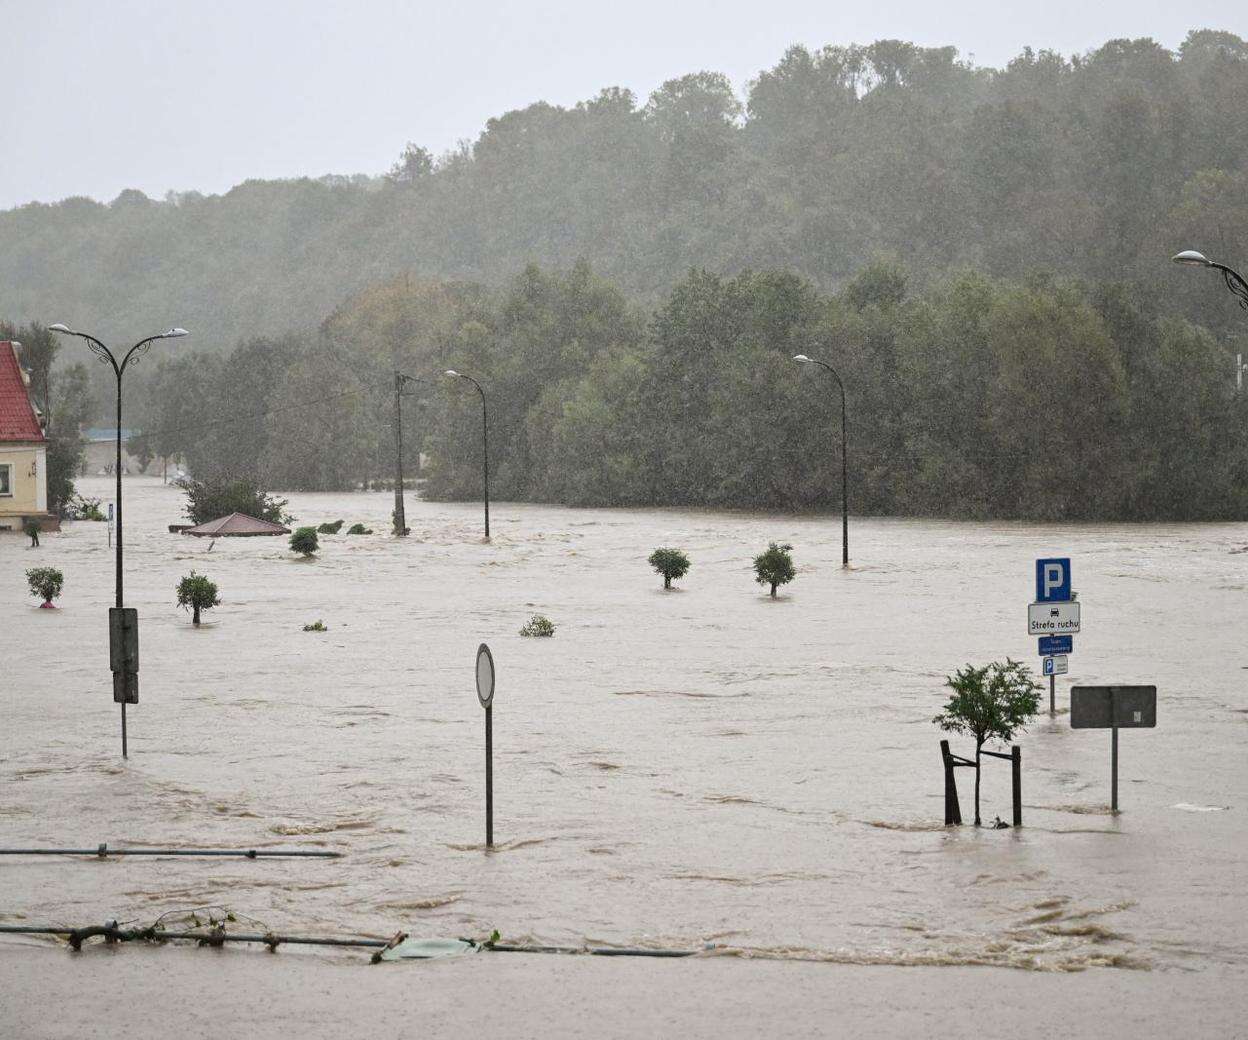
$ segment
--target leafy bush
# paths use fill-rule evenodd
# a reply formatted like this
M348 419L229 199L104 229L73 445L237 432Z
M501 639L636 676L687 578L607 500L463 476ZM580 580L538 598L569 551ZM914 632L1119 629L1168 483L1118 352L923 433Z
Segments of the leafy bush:
M78 494L70 504L69 510L71 519L90 521L105 521L106 517L102 509L100 498L88 498Z
M672 581L683 577L689 569L690 563L688 556L680 550L671 548L656 548L647 559L654 570L664 578L664 588L671 588Z
M64 582L63 573L58 569L49 567L29 568L26 574L31 594L43 599L44 605L51 605L53 600L61 595Z
M317 620L316 622L304 625L302 630L305 632L324 632L328 630L321 620Z
M980 772L981 750L987 740L1010 741L1016 731L1022 730L1039 708L1040 685L1034 681L1028 666L1007 658L1004 664L997 661L978 669L969 664L946 680L946 685L954 691L944 708L933 720L942 730L972 735L976 742L975 769L975 825L980 827Z
M796 574L795 568L791 554L792 546L788 544L779 544L771 542L768 549L756 557L753 562L757 584L770 585L770 596L775 599L778 586L792 581Z
M535 614L525 626L521 628L520 635L527 637L552 637L555 632L555 625L545 615Z
M372 529L368 529L361 523L356 523L348 529L347 534L352 535L364 535L373 533Z
M295 529L289 540L290 549L308 558L315 554L320 549L316 527L306 526Z
M201 611L210 609L220 604L217 585L205 576L197 574L193 571L181 579L177 588L177 604L185 608L191 608L193 615L193 625L198 626L201 620Z
M188 496L186 512L193 523L199 524L236 512L280 524L287 524L293 518L286 512L287 500L273 497L261 490L256 482L249 477L203 481L187 478L175 482Z
M341 529L345 521L340 519L332 523L323 523L318 526L317 531L321 534L337 534Z

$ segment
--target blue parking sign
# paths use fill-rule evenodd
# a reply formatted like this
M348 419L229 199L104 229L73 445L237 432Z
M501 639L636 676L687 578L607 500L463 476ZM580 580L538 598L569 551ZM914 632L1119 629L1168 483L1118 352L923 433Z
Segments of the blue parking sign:
M1069 558L1036 559L1036 602L1048 602L1069 601L1071 597L1071 567Z
M1038 637L1038 655L1042 657L1049 657L1059 655L1067 655L1073 652L1073 635L1053 635Z

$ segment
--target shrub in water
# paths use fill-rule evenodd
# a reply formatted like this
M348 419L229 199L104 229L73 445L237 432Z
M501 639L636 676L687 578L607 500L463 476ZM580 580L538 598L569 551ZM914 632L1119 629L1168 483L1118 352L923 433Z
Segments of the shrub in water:
M1022 730L1039 708L1040 686L1034 681L1028 666L1007 658L1004 664L997 661L978 669L969 664L946 679L946 685L954 691L944 708L933 720L942 730L972 735L976 743L975 768L975 825L980 827L980 773L981 749L987 740L993 739L1008 743L1017 731Z
M356 523L349 528L347 532L350 535L360 535L373 534L372 530L367 528L361 523Z
M770 586L770 596L775 599L778 586L792 581L796 572L791 554L792 546L788 544L779 544L771 542L768 549L755 558L753 564L755 570L757 583Z
M62 572L58 569L49 567L27 569L26 574L31 594L43 599L42 608L55 609L52 600L59 597L62 591L64 581Z
M38 521L31 519L26 519L23 524L23 530L27 537L31 538L31 547L38 547L40 543L39 539L40 529Z
M327 626L324 625L322 621L318 620L316 622L304 625L302 630L305 632L323 632L327 631Z
M672 581L683 577L689 569L690 561L686 554L680 550L671 548L656 548L647 559L649 563L655 571L664 578L664 588L671 588Z
M106 517L101 507L101 498L87 498L79 494L70 506L71 519L100 522L105 521Z
M340 519L332 523L321 523L317 529L318 533L325 534L337 534L344 524L344 520Z
M291 550L301 554L308 559L318 551L319 545L317 530L309 525L295 530L290 537L289 543Z
M201 612L212 608L220 604L217 586L206 576L198 575L193 571L181 579L177 588L177 604L192 611L192 624L199 627L201 620Z
M520 636L545 637L552 637L555 632L555 627L548 617L536 613L520 631Z

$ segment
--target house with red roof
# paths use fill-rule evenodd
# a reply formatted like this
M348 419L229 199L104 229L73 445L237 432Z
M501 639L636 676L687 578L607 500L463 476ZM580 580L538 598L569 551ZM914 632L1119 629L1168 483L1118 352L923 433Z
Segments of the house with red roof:
M30 396L28 378L19 362L20 344L0 340L0 528L21 529L26 518L36 519L45 529L57 527L56 518L48 514L47 497L47 443L42 424Z

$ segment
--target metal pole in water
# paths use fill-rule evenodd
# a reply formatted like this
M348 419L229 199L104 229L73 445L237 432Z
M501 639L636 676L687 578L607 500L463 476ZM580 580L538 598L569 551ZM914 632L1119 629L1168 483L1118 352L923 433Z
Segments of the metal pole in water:
M1050 683L1050 716L1055 715L1056 711L1055 706L1055 675L1049 675Z
M1118 811L1118 732L1116 708L1114 691L1111 686L1110 693L1111 747L1111 810L1115 815Z
M1019 746L1013 745L1011 749L1013 813L1013 826L1017 828L1022 826L1021 774L1021 750Z
M492 763L492 704L485 707L485 745L486 767L486 842L487 848L493 848L493 786Z
M1115 724L1111 730L1111 768L1112 772L1111 787L1111 809L1114 814L1118 814L1118 728Z

